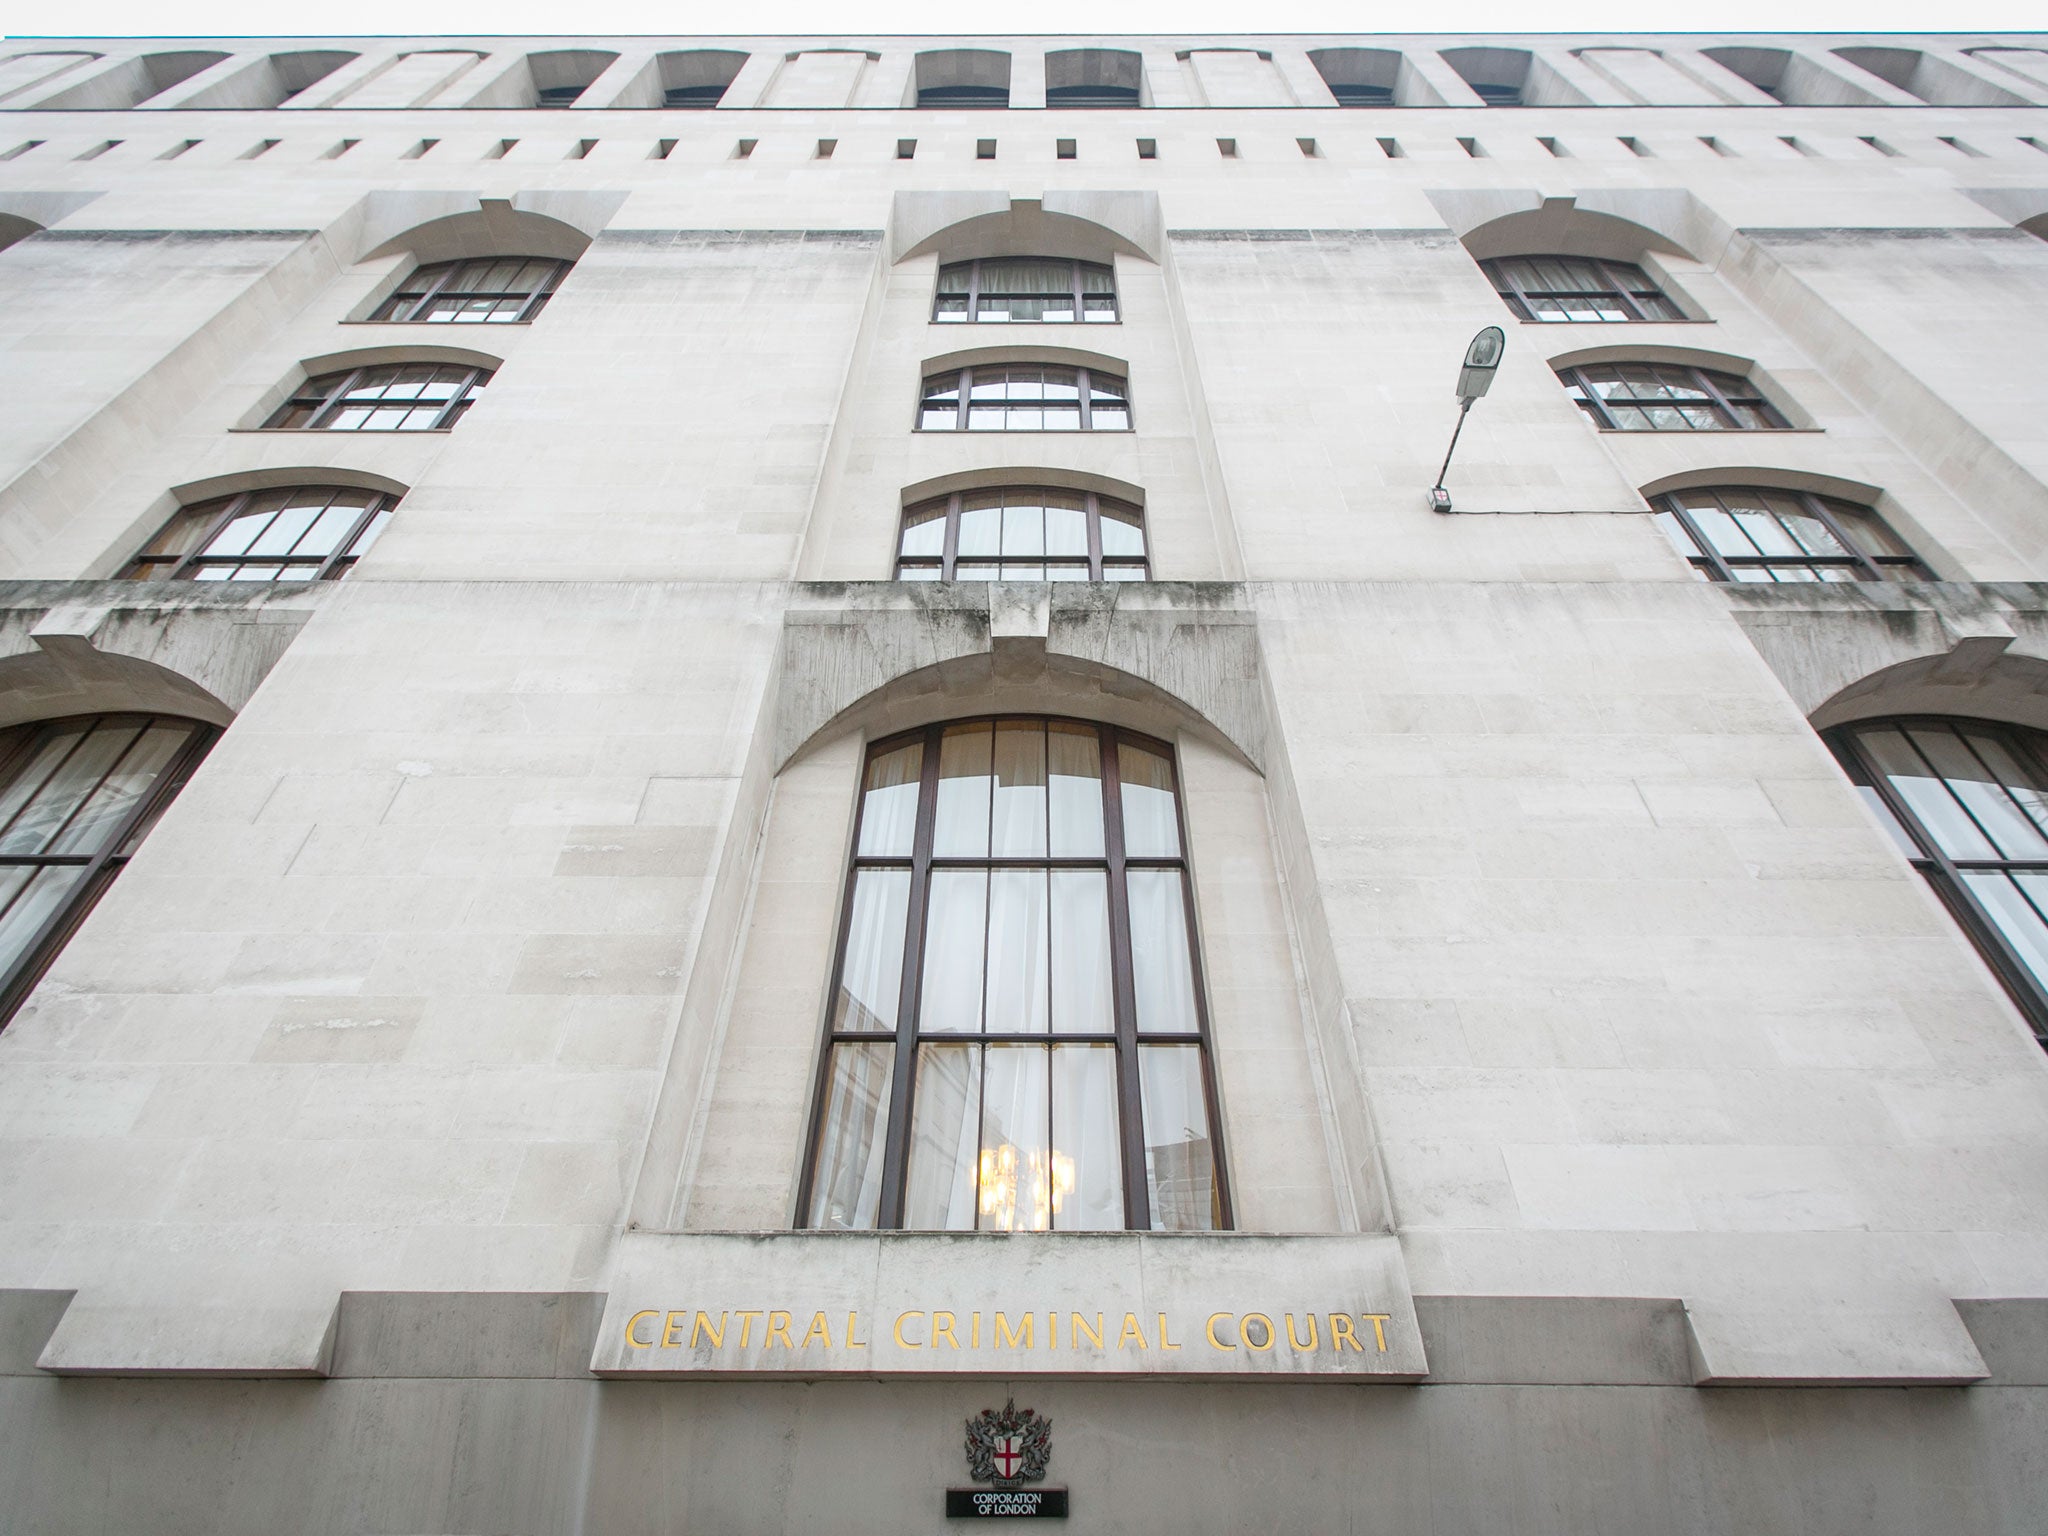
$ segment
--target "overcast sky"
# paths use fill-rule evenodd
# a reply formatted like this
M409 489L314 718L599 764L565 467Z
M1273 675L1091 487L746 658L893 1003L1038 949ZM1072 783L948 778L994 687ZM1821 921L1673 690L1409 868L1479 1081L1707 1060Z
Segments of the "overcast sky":
M684 0L353 0L346 7L303 10L305 21L328 20L340 35L500 34L633 33L660 35L713 34L747 28L760 33L957 33L979 20L976 31L994 31L1011 12L1028 32L1203 32L1245 30L1347 32L1404 31L1633 31L1655 22L1660 8L1673 22L1710 22L1716 30L2039 30L2048 20L2048 0L1727 0L1656 7L1634 0L1547 0L1541 5L1505 0L1445 0L1397 10L1338 0L1036 0L1030 7L967 5L954 0L757 0L743 5L691 3ZM8 36L276 35L294 10L268 0L0 0L0 26Z

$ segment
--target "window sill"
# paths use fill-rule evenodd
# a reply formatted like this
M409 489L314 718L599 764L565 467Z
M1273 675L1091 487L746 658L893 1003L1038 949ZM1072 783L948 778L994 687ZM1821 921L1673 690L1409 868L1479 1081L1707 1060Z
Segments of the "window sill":
M994 437L1006 435L1025 434L1037 436L1089 436L1094 437L1135 436L1135 428L1115 429L1039 429L1022 428L982 429L978 430L957 428L952 429L913 427L913 435L973 437Z
M346 320L335 323L344 326L368 326L383 327L390 326L417 327L435 330L489 330L528 326L535 322L530 320L494 322L438 322L406 320Z
M358 429L310 428L238 428L227 429L233 435L302 435L347 437L377 435L422 437L448 434L454 431L453 426L428 429Z
M1119 326L1123 323L1120 319L1108 322L1076 322L1022 321L991 322L981 321L942 321L935 319L928 321L928 325L945 327L951 329L973 329L982 326L1003 329L1009 329L1022 326L1045 327L1079 331L1106 329Z
M1620 321L1553 321L1519 320L1517 325L1550 329L1572 326L1632 327L1637 326L1689 326L1718 324L1717 319L1624 320Z
M1596 425L1596 431L1601 434L1632 437L1649 436L1823 435L1826 429L1816 427L1679 429L1675 428L1645 429L1616 428Z

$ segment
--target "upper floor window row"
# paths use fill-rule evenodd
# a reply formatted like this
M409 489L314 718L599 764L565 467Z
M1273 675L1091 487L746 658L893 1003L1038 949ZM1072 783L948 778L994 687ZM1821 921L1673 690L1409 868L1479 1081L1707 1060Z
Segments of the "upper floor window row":
M1601 428L1624 431L1745 430L1784 429L1790 424L1749 379L1719 371L1661 362L1613 362L1560 368L1557 374L1580 409Z
M1544 322L1629 322L1685 319L1684 315L1640 267L1627 263L1594 258L1556 255L1497 258L1480 263L1508 307L1522 320Z
M1107 265L1057 258L988 258L941 267L933 313L934 322L1114 323L1119 317L1113 270Z
M540 312L572 265L570 261L514 257L483 257L418 266L370 316L372 321L411 323L526 323Z
M420 431L449 429L464 415L492 374L484 368L432 364L395 364L363 367L312 377L265 424L265 428L346 431Z
M302 486L245 492L182 507L121 575L129 579L292 582L341 579L388 526L397 497L357 487Z
M1930 576L1925 566L1870 508L1806 492L1754 487L1711 487L1670 492L1653 498L1659 526L1703 580L1755 583L1922 580Z
M1137 506L1095 493L1043 487L1010 487L962 492L917 503L905 509L896 575L897 580L1024 581L1144 581L1149 576L1143 514Z
M1130 429L1131 415L1125 378L1098 370L1039 364L977 365L925 378L917 422L921 430L1118 431Z

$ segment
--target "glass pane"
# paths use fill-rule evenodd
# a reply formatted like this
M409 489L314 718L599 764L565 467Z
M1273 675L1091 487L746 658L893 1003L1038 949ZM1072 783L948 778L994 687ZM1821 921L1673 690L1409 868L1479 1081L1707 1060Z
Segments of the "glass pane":
M1203 1088L1200 1049L1194 1045L1142 1046L1139 1052L1147 1183L1153 1230L1212 1230L1220 1226L1220 1205Z
M1177 870L1131 869L1127 876L1130 913L1132 973L1137 1007L1137 1028L1142 1033L1195 1033L1197 1026L1191 963L1182 893L1182 873Z
M1044 551L1051 556L1069 556L1085 559L1089 553L1086 514L1081 507L1073 505L1058 505L1049 496L1045 512Z
M1060 870L1051 873L1052 917L1051 949L1052 1027L1061 1034L1111 1034L1114 1030L1111 953L1106 872L1097 870Z
M1118 752L1126 855L1134 857L1178 857L1180 850L1172 765L1164 756L1126 741L1119 743Z
M924 1033L979 1032L981 1022L988 872L981 870L940 870L931 874L918 1027Z
M11 970L23 957L46 922L74 893L86 870L77 866L45 868L32 872L17 896L0 919L0 971Z
M1966 732L1972 745L2035 828L2048 827L2048 795L2044 795L2035 772L2010 753L2001 739L1979 732Z
M937 559L943 555L946 507L942 504L911 509L906 512L900 552L903 557Z
M1903 734L1896 729L1887 728L1856 732L1856 739L1937 844L1950 858L1989 859L1998 857L1995 850L1939 778L1935 777Z
M998 556L1000 552L1002 515L1000 504L984 498L968 498L964 504L960 522L958 554L961 559Z
M58 835L83 800L90 795L139 733L136 726L98 724L90 730L0 836L0 854L34 854L44 852L49 841Z
M886 1043L839 1044L832 1049L814 1166L808 1226L829 1229L871 1229L876 1227L895 1049Z
M46 851L55 854L95 853L153 786L157 777L191 736L188 727L157 724L147 729L122 757L108 778Z
M1045 524L1043 507L1035 503L1010 506L1004 509L1001 554L1006 557L1039 557L1045 553Z
M1914 727L1907 732L2004 858L2032 860L2048 858L2048 843L1965 742L1979 739L1976 733L1961 733L1946 727Z
M997 870L990 876L985 1027L990 1034L1045 1033L1049 1030L1049 941L1047 915L1047 875L1043 870Z
M1961 879L2036 980L2048 984L2048 928L2035 906L2014 881L2026 882L2035 901L2048 900L2048 886L2039 875L2009 875L2003 872L1963 871Z
M987 1046L977 1184L980 1229L1048 1231L1052 1223L1053 1190L1050 1160L1049 1053L1045 1046Z
M1120 1230L1125 1224L1114 1047L1109 1045L1062 1045L1052 1051L1052 1145L1050 1177L1054 1227L1059 1230Z
M870 758L866 774L857 853L864 857L908 857L912 854L924 744L913 741Z
M992 726L984 723L946 727L942 738L933 847L934 857L987 857L989 843L990 785Z
M1101 787L1100 739L1094 727L1052 721L1048 727L1050 786L1050 852L1055 857L1100 857L1105 853Z
M1145 552L1142 522L1138 511L1104 504L1101 508L1100 533L1103 555L1107 558L1142 558Z
M975 1228L977 1151L979 1142L981 1053L980 1046L926 1045L919 1047L906 1175L904 1227L913 1230L971 1230Z
M893 1033L898 1024L908 899L912 875L908 870L861 870L855 877L844 959L832 1026L835 1031Z
M1884 828L1900 850L1909 858L1920 859L1924 856L1877 790L1867 784L1857 784L1856 788L1859 799Z
M1046 852L1046 787L1047 771L1045 726L1037 721L998 722L994 740L994 777L992 851L995 857L1043 857Z
M29 757L13 770L4 788L0 788L0 827L8 824L85 735L90 726L85 721L52 729ZM12 846L0 839L0 851L33 852L40 848L41 838L47 835L47 827L33 842ZM28 736L33 728L22 728L19 735Z

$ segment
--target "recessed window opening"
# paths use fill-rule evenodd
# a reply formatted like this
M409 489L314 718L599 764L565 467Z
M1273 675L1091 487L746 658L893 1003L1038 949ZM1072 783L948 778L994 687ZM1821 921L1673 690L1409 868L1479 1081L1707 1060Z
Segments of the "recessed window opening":
M396 497L353 487L313 486L248 492L183 507L121 574L127 579L162 580L296 582L342 579L388 526Z
M738 139L732 158L742 160L749 158L756 148L758 140L749 138Z
M821 160L831 159L835 152L838 140L834 139L819 139L816 143L814 158Z
M675 110L707 110L717 106L748 57L745 53L729 50L689 50L665 53L657 56L663 108Z
M1973 719L1907 717L1861 723L1830 731L1825 738L1870 810L1972 939L2044 1044L2048 1044L2048 771L2048 740L2037 730Z
M1125 378L1090 368L1039 364L995 364L973 366L926 377L919 406L918 429L924 431L1129 431L1131 415Z
M587 158L596 148L599 141L592 139L583 139L576 142L569 153L565 158L576 160Z
M355 139L342 139L322 155L323 159L332 160L340 158L358 145L360 141ZM179 153L197 143L199 141L187 141L184 145L160 158L173 158Z
M198 146L202 141L188 138L173 145L157 157L160 161L169 161L180 157ZM337 158L360 141L354 140L342 140L327 154L326 158Z
M996 139L978 139L976 149L976 159L981 160L992 160L996 158Z
M281 141L274 139L266 139L258 142L237 158L245 161L259 158L278 146Z
M189 719L153 714L106 714L36 722L0 730L0 883L7 893L0 903L0 1026L10 1019L189 777L219 734L215 728Z
M1388 159L1405 157L1405 151L1397 139L1389 137L1381 137L1376 140L1384 156Z
M1238 157L1237 141L1233 138L1220 138L1215 141L1221 158L1233 159Z
M916 84L915 105L923 109L1000 109L1009 106L1011 61L1006 51L964 48L921 52L916 57L914 67Z
M1736 152L1715 136L1708 135L1699 137L1699 142L1710 151L1718 156L1725 157L1736 157Z
M1296 142L1301 154L1307 158L1321 158L1320 152L1316 138L1298 138Z
M917 146L917 139L898 139L896 146L896 158L903 160L909 160L914 158Z
M102 142L88 149L74 158L79 161L87 161L94 160L108 153L126 141L115 139Z
M1527 256L1491 259L1480 264L1506 304L1520 319L1547 322L1630 322L1684 319L1683 314L1639 267L1626 263L1572 256Z
M1881 139L1874 136L1860 136L1860 141L1882 156L1892 158L1903 157L1902 152Z
M1457 142L1467 156L1473 158L1483 158L1487 157L1484 149L1474 137L1458 137Z
M1045 57L1045 104L1050 109L1098 109L1137 108L1141 105L1142 72L1141 56L1134 51L1111 49L1068 49L1049 51Z
M1007 717L931 727L874 744L867 757L813 1128L799 1200L802 1224L812 1228L1012 1231L1225 1229L1231 1221L1207 1050L1208 1025L1174 755L1168 744L1091 722Z
M371 315L373 321L407 323L526 323L538 315L572 265L569 261L518 257L486 258L429 264L415 269Z
M266 429L341 431L417 431L450 429L465 414L492 375L484 368L441 364L417 363L368 366L321 375L307 380L264 425Z
M1638 139L1631 136L1620 136L1618 142L1635 157L1646 158L1653 157L1651 150Z
M1157 140L1148 138L1141 138L1136 141L1137 156L1142 160L1156 159L1158 155Z
M1149 573L1143 515L1138 506L1095 493L1040 487L965 491L915 504L905 509L896 580L1029 581L1146 581Z
M1724 372L1662 362L1612 362L1559 368L1556 373L1575 403L1595 424L1607 430L1630 431L1741 430L1786 429L1790 424L1749 379Z
M1797 136L1785 135L1780 137L1780 142L1799 155L1807 157L1818 157L1818 151Z
M580 84L542 87L538 91L537 106L548 109L561 109L571 107L586 87Z
M483 158L487 160L498 160L506 158L516 147L519 142L517 139L501 139L487 150Z
M1715 487L1669 492L1653 498L1657 524L1702 580L1757 583L1925 580L1930 576L1924 565L1872 511L1838 499L1805 492L1753 487Z
M31 139L23 142L0 154L0 161L12 161L43 145L47 141Z
M2048 143L2031 136L2021 136L2018 141L2024 145L2042 153L2048 153Z
M399 158L406 160L416 160L422 158L437 146L440 140L432 138L419 140Z
M1570 157L1568 152L1555 137L1538 136L1537 142L1548 154L1555 158L1565 158Z
M1056 144L1056 158L1063 160L1072 160L1077 158L1077 141L1073 139L1057 139Z
M934 322L1028 323L1111 323L1119 319L1113 269L1106 265L1058 258L1012 257L983 259L946 265L939 272L933 315Z
M655 146L647 158L655 160L664 160L669 159L679 142L676 138L664 138L656 141Z
M1955 136L1940 136L1939 141L1967 157L1974 158L1988 158L1985 152Z

